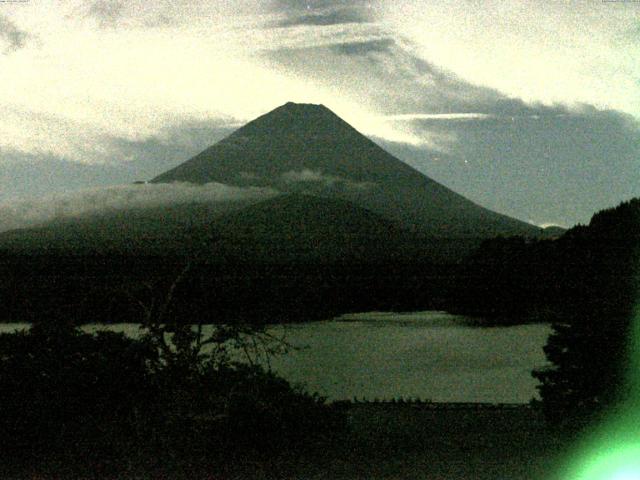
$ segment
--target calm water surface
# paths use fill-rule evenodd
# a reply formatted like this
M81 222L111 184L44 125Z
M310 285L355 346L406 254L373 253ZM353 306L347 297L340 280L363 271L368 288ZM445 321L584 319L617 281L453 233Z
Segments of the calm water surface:
M393 313L371 313L347 315L328 321L272 327L273 334L284 335L288 342L300 348L271 360L271 367L290 381L304 385L307 390L317 392L332 399L415 397L437 401L527 402L536 395L536 381L529 375L532 369L546 364L542 349L550 332L550 326L542 324L505 327L480 328L467 325L464 318L439 312ZM140 332L136 324L119 324L108 328L135 336ZM0 325L0 331L8 331L26 327L26 325ZM88 325L87 330L93 331L104 327Z

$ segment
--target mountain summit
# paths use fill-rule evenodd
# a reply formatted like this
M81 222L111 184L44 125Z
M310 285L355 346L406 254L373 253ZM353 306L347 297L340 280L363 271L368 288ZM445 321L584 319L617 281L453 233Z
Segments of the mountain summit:
M431 179L394 157L355 129L323 105L299 104L289 102L252 121L191 159L153 179L154 183L179 181L197 183L218 182L231 185L271 187L283 192L308 194L344 200L371 211L414 231L442 237L489 237L501 234L536 236L541 230L526 223L485 209Z
M181 165L158 176L152 182L186 181L196 183L217 182L236 185L280 186L284 183L292 184L300 182L307 184L348 182L353 183L388 181L391 174L399 175L399 169L406 175L412 175L413 170L384 151L323 105L299 104L290 102L250 122L227 137Z

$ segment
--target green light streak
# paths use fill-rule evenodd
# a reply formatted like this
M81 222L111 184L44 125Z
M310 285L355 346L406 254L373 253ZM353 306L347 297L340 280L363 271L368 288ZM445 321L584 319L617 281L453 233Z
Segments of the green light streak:
M619 411L610 412L603 424L596 427L590 432L574 450L570 464L558 478L564 480L640 480L640 307L638 307L632 323L632 329L628 345L629 357L627 379L628 395L622 407Z
M619 444L610 444L610 447L606 448L598 442L593 446L589 454L584 456L585 461L567 478L574 480L640 480L640 441L634 444L623 441ZM599 452L597 447L601 447Z

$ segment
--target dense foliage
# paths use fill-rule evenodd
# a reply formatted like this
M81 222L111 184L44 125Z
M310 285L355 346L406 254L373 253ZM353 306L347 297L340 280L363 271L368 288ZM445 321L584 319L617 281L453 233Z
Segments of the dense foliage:
M295 455L329 442L339 429L339 416L317 396L304 393L282 379L254 364L232 362L221 351L221 345L207 353L194 343L199 337L190 329L173 328L172 341L166 341L169 332L157 330L164 338L159 340L151 330L140 339L131 339L114 332L84 333L75 327L62 324L38 323L28 331L0 335L0 444L2 477L47 473L52 476L119 478L156 472L172 476L182 472L215 472L220 479L224 470L240 470L249 463L284 455ZM227 330L218 337L223 342L233 341L234 334Z
M424 263L348 264L267 264L249 263L227 264L208 263L187 257L74 256L40 255L27 256L3 255L0 251L0 322L32 322L53 316L70 319L77 323L135 323L140 321L140 302L149 302L154 292L171 283L177 271L190 264L190 270L176 290L171 308L173 314L185 321L195 317L214 324L223 318L225 322L264 323L296 322L327 319L346 311L441 309L444 288L451 274L450 266Z
M567 233L560 244L562 251L560 266L573 280L569 286L564 308L558 309L561 316L553 326L553 331L544 350L551 366L534 372L534 376L542 383L539 388L544 408L552 421L574 429L581 424L594 420L627 399L629 386L628 379L638 374L627 370L637 363L631 361L633 336L634 332L634 313L638 301L640 264L640 199L635 199L594 215L588 227L581 227Z

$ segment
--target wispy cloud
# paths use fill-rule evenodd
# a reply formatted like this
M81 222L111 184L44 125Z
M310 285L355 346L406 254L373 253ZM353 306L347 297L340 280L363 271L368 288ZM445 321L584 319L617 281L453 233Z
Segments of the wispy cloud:
M380 2L380 17L387 27L406 36L416 45L418 54L444 69L469 82L495 89L505 95L531 103L575 105L586 102L602 109L618 109L640 118L640 90L636 81L640 74L640 63L636 61L638 44L620 36L639 23L637 3L578 0L570 2L550 1L533 4L519 1L490 0L479 2L405 0L401 9L392 1Z
M180 204L192 202L209 203L266 199L279 194L275 190L255 187L241 188L215 183L200 185L175 183L165 184L125 185L97 189L83 190L65 194L57 194L26 200L0 203L0 231L39 225L49 221L127 209L135 209Z
M50 113L0 104L0 114L4 120L3 133L0 137L0 165L7 158L22 154L52 156L85 164L120 164L132 161L145 161L151 154L160 156L162 164L169 159L166 155L175 155L174 161L184 160L217 141L240 125L238 120L221 115L210 119L185 116L177 120L166 112L157 112L154 118L139 117L135 125L130 124L135 116L129 119L116 115L109 118L99 118L83 122L81 112L71 112L67 115Z
M556 223L551 223L546 222L538 224L538 226L544 229L547 228L557 227L565 229L568 228L566 225L560 225ZM529 222L532 223L534 222Z
M365 37L360 40L352 38L342 38L340 33L333 37L333 43L301 44L275 50L263 50L261 55L269 65L284 72L304 77L355 97L376 111L395 116L404 115L406 120L415 113L442 114L472 113L491 115L522 115L539 113L537 106L527 104L521 100L509 97L491 88L479 86L463 80L420 57L415 51L415 45L405 39L395 36L376 25L358 31ZM563 108L546 107L549 113L563 113ZM323 65L323 70L318 72L317 65Z
M482 113L440 113L436 114L422 113L410 113L406 114L388 115L383 117L385 120L398 121L431 120L478 120L483 119L496 118L496 116Z
M325 174L319 170L303 169L301 170L290 170L280 175L281 180L288 186L321 186L327 188L331 188L336 187L349 190L366 190L375 186L374 182L358 182L339 176Z
M361 9L349 8L340 8L327 11L313 12L308 12L304 14L288 16L288 17L275 23L275 27L289 27L301 25L311 25L322 26L342 24L362 23L366 23L370 21L370 17L364 14Z
M388 39L388 33L379 25L362 22L360 23L333 23L324 25L312 24L294 24L286 28L265 29L254 33L263 40L257 44L256 51L267 51L289 49L298 49L328 46L338 46L351 43L361 43Z
M535 120L553 118L568 118L574 115L580 115L580 110L574 110L573 113L569 110L564 111L567 113L557 113L558 109L549 109L539 105L539 113L518 113L514 111L501 112L496 107L497 113L491 113L493 114L472 112L452 113L408 113L404 114L386 115L379 118L390 121L411 122L424 120L431 121L467 121L490 120L512 121L529 120ZM523 106L523 112L534 111L536 107Z

